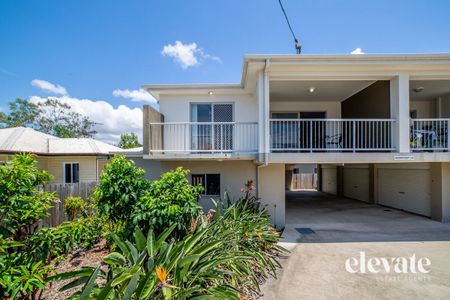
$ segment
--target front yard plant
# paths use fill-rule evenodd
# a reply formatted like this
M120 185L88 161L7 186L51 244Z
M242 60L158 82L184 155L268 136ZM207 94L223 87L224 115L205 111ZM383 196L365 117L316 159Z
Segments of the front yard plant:
M138 201L131 215L132 223L132 230L136 225L146 233L151 227L155 234L159 234L173 224L177 225L175 231L177 235L182 236L188 231L191 221L197 217L201 210L198 201L203 188L199 186L190 185L186 177L189 171L180 167L175 170L162 174L160 179L152 182L149 189Z
M0 166L0 299L39 299L45 287L46 279L52 271L51 260L80 248L88 249L98 241L101 233L102 223L96 215L88 216L68 222L52 228L39 228L39 222L49 215L49 210L58 199L55 194L43 191L40 187L51 180L50 174L38 169L35 156L30 154L22 154L14 156L10 163ZM75 218L76 214L71 217Z
M126 223L130 218L132 211L140 197L148 190L150 183L145 177L145 172L142 168L137 168L134 162L126 159L124 155L116 155L110 163L105 166L105 171L101 174L99 184L94 193L94 197L96 202L96 206L100 214L113 222Z
M55 281L72 279L67 283L57 283L62 287L59 291L71 290L71 299L246 299L258 296L260 283L270 276L275 276L276 269L280 267L277 259L285 250L278 246L279 233L272 227L267 213L253 194L254 185L249 181L245 186L242 197L234 201L225 193L225 202L217 201L215 209L206 215L198 204L203 187L191 185L187 178L189 171L180 167L164 174L157 180L150 182L145 177L145 172L123 156L116 156L101 176L99 185L94 192L94 205L88 207L82 198L72 197L67 199L65 208L70 220L58 226L50 228L39 228L38 223L48 215L48 210L57 199L54 194L42 191L39 187L51 179L48 173L38 170L36 160L32 155L24 154L15 157L9 165L0 167L0 299L40 299L47 285ZM73 255L87 251L100 241L104 236L110 243L109 254L96 260L96 264L103 262L99 267L84 267L79 270L54 274L54 265L69 253ZM55 296L58 290L52 288Z
M188 234L178 241L172 233L177 228L175 223L156 236L151 228L146 238L138 226L130 241L121 239L118 235L113 235L117 249L104 258L104 262L108 267L106 271L99 268L84 269L64 274L59 274L49 278L49 281L70 278L74 279L68 284L72 286L77 283L84 285L80 291L73 295L73 298L86 297L94 299L236 299L255 296L258 292L260 282L269 276L275 276L276 269L280 266L276 258L285 250L277 245L279 233L271 227L267 213L263 211L255 211L253 206L249 205L251 199L244 197L228 207L214 219L209 222L203 215L193 223Z

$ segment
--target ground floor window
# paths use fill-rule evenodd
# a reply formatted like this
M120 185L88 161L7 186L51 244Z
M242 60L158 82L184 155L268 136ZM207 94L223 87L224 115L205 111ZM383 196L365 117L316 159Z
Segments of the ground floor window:
M202 186L204 189L202 193L204 195L215 196L220 195L220 174L192 174L192 184L197 186L198 185Z
M78 183L79 181L79 163L64 163L64 183Z

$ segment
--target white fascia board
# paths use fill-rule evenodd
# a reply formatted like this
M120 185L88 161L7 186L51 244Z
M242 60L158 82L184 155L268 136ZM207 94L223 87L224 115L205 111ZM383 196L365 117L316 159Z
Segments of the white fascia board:
M210 91L212 91L216 94L242 94L244 91L243 86L239 84L176 84L172 85L168 84L169 85L145 85L141 87L146 90L154 97L159 101L160 95L197 95L206 94Z

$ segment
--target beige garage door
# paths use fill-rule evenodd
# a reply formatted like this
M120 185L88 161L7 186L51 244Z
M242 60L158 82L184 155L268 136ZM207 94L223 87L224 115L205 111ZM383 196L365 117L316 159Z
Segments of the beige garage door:
M418 169L411 169L407 170L403 169L378 169L378 203L384 205L427 216L430 216L431 194L431 187L430 170Z
M337 195L337 168L335 167L333 168L322 168L322 191L330 194Z
M344 196L349 198L358 200L366 202L369 202L370 199L369 194L369 188L370 188L369 184L370 180L369 173L369 168L349 168L345 167L343 172L344 174L343 186L343 190Z

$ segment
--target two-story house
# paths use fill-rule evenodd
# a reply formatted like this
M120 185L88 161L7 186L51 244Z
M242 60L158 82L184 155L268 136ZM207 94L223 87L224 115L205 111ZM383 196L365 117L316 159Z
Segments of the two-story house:
M147 85L143 87L159 101L159 112L148 106L144 107L143 153L129 155L148 171L150 178L157 178L161 172L180 166L190 169L192 183L205 185L203 204L207 206L207 198L220 197L226 190L237 197L244 183L250 179L256 182L258 197L266 204L275 225L283 228L285 220L285 175L290 166L301 164L316 164L319 176L318 189L324 192L401 209L443 221L450 221L450 54L421 55L248 55L244 57L241 82L237 84Z

